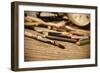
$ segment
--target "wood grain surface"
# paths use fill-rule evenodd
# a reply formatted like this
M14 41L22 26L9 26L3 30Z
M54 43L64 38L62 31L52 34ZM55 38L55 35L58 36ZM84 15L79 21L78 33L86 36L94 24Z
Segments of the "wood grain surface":
M67 59L65 60L74 59L83 59L90 58L90 44L82 45L84 46L79 46L73 43L60 41L56 41L58 42L64 45L65 45L66 48L64 49L62 49L56 46L42 42L28 37L25 37L24 40L24 46L25 44L24 53L24 60L27 61L33 61L48 60L60 60ZM33 33L36 31L30 30L24 29L32 33Z

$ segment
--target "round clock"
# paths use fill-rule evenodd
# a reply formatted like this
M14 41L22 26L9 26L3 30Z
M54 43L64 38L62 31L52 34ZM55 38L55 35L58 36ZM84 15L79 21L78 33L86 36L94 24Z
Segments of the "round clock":
M69 20L75 24L75 25L80 26L85 26L89 24L90 22L90 15L88 14L84 14L76 13L78 14L71 13L69 15L68 13Z

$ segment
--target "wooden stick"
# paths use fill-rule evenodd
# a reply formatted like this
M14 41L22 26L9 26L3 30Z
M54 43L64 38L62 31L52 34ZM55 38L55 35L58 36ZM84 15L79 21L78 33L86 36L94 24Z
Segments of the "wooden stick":
M69 33L65 32L67 33L61 32L55 32L49 31L47 32L42 32L46 35L51 36L55 36L67 38L78 39L88 39L90 37L86 36L83 36L73 35Z
M90 35L90 31L85 30L77 28L76 28L69 26L65 26L66 30L69 30L70 33L81 36L89 36Z
M24 25L27 26L37 26L41 23L36 22L32 23L34 22L25 22Z
M64 41L74 43L78 42L77 41L77 40L69 38L66 38L54 36L46 36L46 38L47 38L55 40Z
M24 21L33 22L44 23L45 25L45 22L39 18L30 16L26 16L24 19L26 20Z
M24 35L31 38L36 39L40 41L54 45L59 47L63 49L65 49L64 45L61 44L57 42L46 38L36 34L33 34L29 32L25 31Z

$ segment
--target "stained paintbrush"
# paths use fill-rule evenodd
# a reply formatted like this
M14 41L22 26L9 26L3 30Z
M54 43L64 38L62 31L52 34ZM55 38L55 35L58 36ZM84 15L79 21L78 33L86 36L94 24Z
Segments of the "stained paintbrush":
M25 31L24 35L31 38L41 41L47 43L54 45L54 46L58 46L60 48L65 49L65 46L53 40L48 39L40 35L30 33L30 32Z

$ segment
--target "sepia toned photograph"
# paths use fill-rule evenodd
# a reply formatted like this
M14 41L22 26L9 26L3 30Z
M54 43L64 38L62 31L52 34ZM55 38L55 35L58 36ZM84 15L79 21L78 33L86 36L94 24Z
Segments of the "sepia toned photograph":
M11 68L13 71L17 71L36 70L57 69L65 68L69 68L88 67L97 66L97 7L95 6L74 5L64 4L55 4L43 3L23 2L12 2L11 5Z
M67 13L49 12L39 12L29 11L25 11L24 14L24 29L25 39L24 37L25 46L24 51L25 49L24 56L25 57L24 60L27 61L33 61L50 60L62 60L67 59L65 60L76 59L83 59L90 58L90 25L91 25L90 18L90 14L78 13Z

